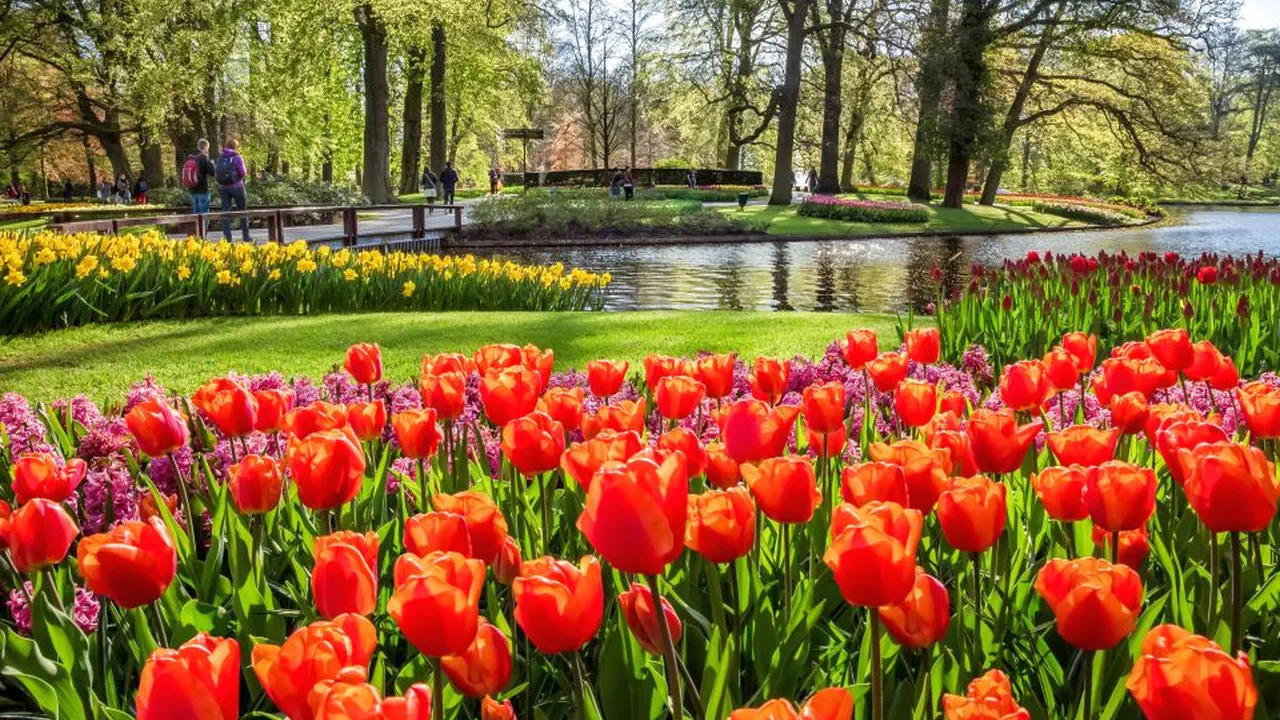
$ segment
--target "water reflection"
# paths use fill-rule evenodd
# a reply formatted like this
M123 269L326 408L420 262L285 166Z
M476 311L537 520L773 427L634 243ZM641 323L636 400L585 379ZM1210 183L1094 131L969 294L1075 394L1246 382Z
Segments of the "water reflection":
M1028 250L1094 254L1100 251L1175 251L1188 256L1205 252L1280 255L1280 209L1187 210L1175 211L1172 221L1158 227L1135 230L977 237L833 240L720 245L647 246L519 249L494 254L524 262L549 263L562 260L568 266L613 273L608 309L683 309L877 311L922 309L936 300L937 285L931 277L933 268L940 268L945 289L966 283L971 263L991 264L1025 255Z

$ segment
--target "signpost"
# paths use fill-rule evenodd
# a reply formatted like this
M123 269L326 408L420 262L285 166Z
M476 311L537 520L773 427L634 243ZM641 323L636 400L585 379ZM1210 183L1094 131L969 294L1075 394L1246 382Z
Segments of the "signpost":
M522 155L522 174L527 174L527 151L529 140L542 140L545 136L543 130L536 128L508 128L503 130L503 137L506 139L518 139L522 141L523 154Z

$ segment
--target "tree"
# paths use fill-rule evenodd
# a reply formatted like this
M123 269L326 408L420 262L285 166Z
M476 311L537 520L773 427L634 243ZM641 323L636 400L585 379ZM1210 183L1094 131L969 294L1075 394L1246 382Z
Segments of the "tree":
M801 65L804 43L808 29L807 20L809 5L813 0L778 0L786 23L786 38L784 72L783 82L778 92L778 108L777 141L774 168L773 185L769 200L769 205L787 205L791 202L794 179L793 157L802 66Z
M1247 66L1250 76L1248 99L1250 115L1250 124L1247 138L1244 171L1245 179L1251 178L1254 157L1268 120L1271 103L1275 90L1280 84L1280 31L1271 30L1250 36Z

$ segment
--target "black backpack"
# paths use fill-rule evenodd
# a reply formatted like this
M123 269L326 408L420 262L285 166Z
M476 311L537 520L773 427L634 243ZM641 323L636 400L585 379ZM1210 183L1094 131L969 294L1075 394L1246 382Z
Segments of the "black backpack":
M234 161L236 155L221 155L218 160L215 169L215 176L219 185L226 186L233 185L240 180Z

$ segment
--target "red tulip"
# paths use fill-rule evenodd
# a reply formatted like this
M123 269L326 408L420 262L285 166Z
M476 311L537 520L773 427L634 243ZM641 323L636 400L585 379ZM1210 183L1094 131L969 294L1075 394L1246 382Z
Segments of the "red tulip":
M242 514L259 514L268 512L276 507L279 502L283 485L283 479L278 462L269 457L250 453L229 468L228 490L233 501Z
M36 498L24 504L7 519L7 541L11 562L19 573L32 574L62 561L79 532L75 523L61 504L41 498Z
M945 413L949 412L953 414L958 418L963 417L966 413L968 409L968 401L964 394L956 390L944 390L939 397L939 402L938 413Z
M1144 429L1149 412L1149 405L1145 396L1140 392L1135 391L1123 395L1115 396L1111 399L1110 406L1111 417L1113 426L1121 431L1125 435L1133 435Z
M447 512L430 512L413 515L405 521L404 538L403 543L406 550L414 555L421 557L437 552L455 552L467 557L473 557L471 538L465 518L458 514Z
M479 626L478 604L482 592L485 570L484 562L453 552L431 554L421 559L422 570L402 579L388 602L387 611L405 637L424 655L434 658L464 653L474 640Z
M1003 484L993 482L982 475L971 478L955 478L948 489L940 496L938 504L938 519L949 544L961 552L979 553L985 551L995 544L1005 527L1007 515L1006 489Z
M708 482L713 486L722 490L734 487L741 481L741 473L739 463L729 456L722 442L713 442L706 445L706 472Z
M804 705L798 715L790 700L776 699L770 700L757 709L744 708L733 711L726 720L852 720L854 708L853 696L845 688L828 688L813 695Z
M1230 439L1219 425L1197 420L1176 420L1164 425L1159 432L1155 443L1157 450L1164 461L1171 476L1179 485L1183 484L1190 469L1181 465L1179 449L1193 449L1200 444L1205 443L1226 442Z
M908 365L908 358L905 354L898 352L888 352L880 355L867 363L865 369L878 390L882 392L888 392L894 389L906 376Z
M1204 382L1209 380L1217 371L1224 357L1211 341L1204 340L1192 344L1192 363L1183 370L1188 380Z
M347 351L344 363L344 368L357 384L366 385L372 385L382 379L383 368L381 354L379 345L375 343L359 343L350 347Z
M1240 410L1248 426L1250 435L1257 438L1273 438L1280 437L1280 390L1261 382L1251 382L1235 391Z
M940 359L940 330L935 327L912 329L903 334L907 354L911 360L923 365L933 364Z
M1136 569L1140 569L1150 550L1148 530L1144 527L1136 530L1117 533L1119 537L1119 547L1117 557L1117 563ZM1092 532L1092 542L1103 549L1103 554L1110 558L1110 547L1114 534L1099 527L1093 527Z
M377 632L372 623L362 616L347 614L330 621L321 621L296 629L281 646L262 643L254 645L251 662L258 682L277 707L291 720L314 720L314 714L308 703L308 696L318 683L335 678L343 668L366 668L376 647Z
M968 477L978 473L976 461L973 455L972 444L969 435L962 431L954 430L938 430L927 436L928 447L937 451L944 451L948 453L952 465L951 476Z
M703 475L706 469L706 452L696 433L682 427L677 427L660 436L657 447L661 450L676 451L683 453L686 460L688 474L691 478Z
M604 430L586 441L574 444L565 451L560 460L560 467L585 490L589 490L592 478L601 467L608 462L624 462L641 451L645 447L639 435L633 431L617 432L610 430Z
M745 464L740 467L748 487L764 515L778 523L807 523L823 500L816 486L816 476L812 462L808 458L797 456L783 456L764 460L757 464Z
M1041 360L1024 360L1006 366L1001 375L999 386L1000 396L1005 405L1012 410L1033 411L1037 410L1051 394L1052 388L1045 365Z
M0 552L8 547L10 528L13 516L13 512L12 508L8 502L0 500Z
M1110 461L1101 465L1088 469L1084 492L1084 500L1094 524L1112 532L1135 530L1144 525L1154 509L1156 482L1154 470L1121 461Z
M307 438L314 433L342 429L347 425L345 406L317 401L305 407L295 409L286 414L282 427L285 433L300 440Z
M737 358L736 353L718 355L707 355L695 360L694 376L705 386L707 396L716 399L725 398L734 388L734 374Z
M435 410L439 419L443 421L456 420L465 411L467 377L461 372L444 372L444 373L423 375L419 381L419 390L424 408L429 408Z
M311 433L303 439L291 436L286 452L286 466L297 489L299 499L308 509L317 510L336 508L355 498L359 493L364 478L365 462L359 442L349 428Z
M1174 422L1187 421L1201 421L1205 419L1199 412L1186 405L1178 403L1150 403L1147 407L1147 419L1144 425L1144 434L1150 443L1154 438L1158 443L1159 434L1165 426Z
M372 402L360 402L352 403L347 406L347 417L348 423L355 434L362 442L380 438L387 421L386 404L380 399Z
M873 502L860 508L847 504L839 505L832 521L832 540L823 557L824 562L833 572L842 595L849 604L866 607L878 607L902 602L910 593L915 581L915 554L923 523L921 512L892 503Z
M1045 367L1049 380L1054 388L1060 391L1070 390L1075 386L1078 376L1075 357L1060 346L1052 348L1043 358L1042 362Z
M236 720L239 716L240 649L237 640L212 637L202 632L176 649L161 648L152 651L141 672L136 700L136 717L140 720L171 720L177 718L188 720Z
M434 409L426 408L424 409L410 409L394 414L391 418L391 424L401 451L405 457L416 459L425 459L434 455L441 439L441 434L437 427L437 415Z
M690 375L694 373L688 361L682 358L678 358L656 354L650 354L643 359L644 370L646 386L651 392L662 378L673 375Z
M452 495L437 494L432 497L432 505L438 512L454 514L462 517L465 523L471 547L469 556L491 564L508 538L508 525L503 515L491 498L481 493L472 491L464 491Z
M508 639L500 629L481 618L474 641L463 653L442 657L441 667L455 688L469 697L480 698L501 692L508 684L512 670L512 659Z
M1192 449L1179 449L1179 463L1186 473L1183 486L1188 501L1206 527L1213 532L1261 532L1269 526L1275 514L1280 487L1274 467L1260 448L1230 442L1201 443Z
M840 431L825 434L821 434L808 430L806 434L808 449L819 458L831 458L839 456L844 450L847 443L847 438L844 432Z
M688 482L685 457L680 453L673 453L661 463L642 457L632 458L623 465L605 466L593 478L577 526L598 553L620 572L656 575L662 573L666 566L679 557L683 549L687 515Z
M542 350L530 344L521 347L522 361L525 367L537 374L540 379L539 393L546 389L551 377L554 366L554 351L550 349Z
M520 347L512 344L490 344L481 347L474 351L472 359L472 365L481 376L487 375L492 371L498 371L515 367L525 367L525 355Z
M1118 428L1103 430L1087 425L1074 425L1062 430L1048 433L1046 441L1061 465L1079 465L1087 467L1096 466L1114 458L1116 448L1121 434Z
M507 700L500 703L489 697L483 699L481 710L481 720L517 720L514 708L511 701Z
M522 366L516 366L500 369L494 369L481 376L480 395L485 415L494 425L503 426L515 419L526 415L534 410L542 390L542 381L538 374Z
M1049 516L1059 521L1070 522L1082 520L1089 517L1089 511L1084 502L1084 489L1087 479L1087 470L1079 465L1061 467L1049 467L1031 477L1031 484Z
M908 507L908 489L902 467L891 463L874 461L847 466L841 470L841 494L844 501L860 507L874 501L891 502Z
M1030 713L1018 705L1013 697L1010 681L1004 673L998 670L992 670L970 682L966 697L946 693L943 698L944 720L1030 720Z
M1125 565L1114 565L1098 558L1083 558L1072 560L1053 558L1039 572L1035 585L1036 590L1055 613L1058 634L1069 643L1083 650L1105 650L1115 646L1134 630L1141 607L1143 587L1137 572Z
M501 584L510 586L519 575L523 564L519 547L514 537L508 535L503 542L498 552L493 559L492 564L495 577Z
M610 405L606 405L599 408L595 415L584 417L583 424L584 437L590 439L606 430L617 432L634 432L639 435L644 433L645 409L645 400L642 398L636 401L623 401Z
M785 406L772 407L758 400L741 400L725 405L719 420L726 453L737 463L755 462L782 454L798 414L797 408Z
M908 507L927 513L932 511L941 493L945 490L950 469L950 459L948 450L934 450L917 441L904 440L888 445L881 443L872 443L868 449L871 460L894 464L902 469L908 492Z
M875 332L871 330L853 330L848 332L846 338L841 345L841 350L844 361L854 370L863 370L866 365L877 357L879 350L878 340Z
M945 586L938 580L917 567L915 579L911 592L900 602L880 607L878 613L881 621L895 641L902 646L914 649L926 648L942 640L947 633L951 612L949 595Z
M1148 720L1180 720L1192 718L1210 720L1250 720L1254 717L1258 695L1247 656L1242 652L1232 657L1211 640L1173 625L1160 625L1149 631L1143 640L1139 656L1125 684Z
M516 622L540 652L550 654L578 650L597 633L603 617L603 589L599 562L592 556L583 557L578 566L548 556L524 563L520 575L512 582Z
M845 431L844 423L846 404L846 390L844 384L837 382L822 383L806 386L802 394L801 408L806 427L816 433L827 434Z
M153 602L163 594L175 577L177 566L177 557L173 542L165 525L158 517L145 522L128 522L118 525L107 532L85 537L77 547L77 565L88 586L94 593L108 597L123 608L136 608Z
M435 355L424 355L421 366L421 376L440 375L455 372L465 375L475 370L475 364L473 360L460 353L442 353Z
M1061 345L1074 358L1076 371L1080 374L1087 373L1093 369L1096 361L1097 336L1082 332L1071 332L1064 335Z
M258 412L255 430L262 432L277 432L282 428L285 417L293 408L295 400L295 393L289 389L265 389L251 392L258 407Z
M679 375L670 375L661 379L653 390L654 398L660 415L664 418L674 420L682 419L692 414L699 406L705 396L705 385L690 377Z
M755 506L748 491L741 487L734 487L727 490L714 490L698 495L690 495L688 503L688 523L685 543L687 547L714 563L727 563L744 556L751 550L755 532Z
M928 382L911 379L906 379L899 383L894 390L894 407L899 417L906 426L914 428L922 427L930 421L936 412L938 403L936 386Z
M383 698L377 688L367 682L367 671L362 667L347 667L341 669L334 678L317 683L309 694L308 700L314 711L313 720L350 720L357 718L372 720L430 720L432 692L425 683L416 683L406 688L404 696Z
M220 432L229 437L246 435L254 431L258 412L257 403L251 392L232 379L224 377L210 380L198 389L192 397L192 403L204 413Z
M1163 367L1172 372L1180 372L1190 367L1194 358L1194 350L1188 332L1181 328L1158 330L1147 337L1146 343L1152 354L1160 363Z
M603 398L608 398L618 393L624 383L629 364L627 361L594 360L587 363L588 385L593 395Z
M1218 366L1214 374L1209 378L1208 382L1213 390L1224 391L1232 390L1238 386L1239 382L1239 376L1233 360L1231 357L1224 356Z
M23 453L14 461L12 488L18 503L24 503L34 498L42 498L58 502L63 502L73 495L87 472L87 464L79 458L68 459L60 468L53 456L47 453Z
M542 412L535 411L526 416L508 422L502 429L502 453L514 467L528 478L558 468L565 447L565 434L563 425Z
M1007 409L1000 411L981 409L974 412L968 421L967 430L979 471L999 474L1013 472L1019 468L1043 424L1037 421L1018 427L1013 411Z
M630 589L620 595L618 599L623 616L641 648L653 655L662 656L664 643L659 623L658 612L654 605L653 598L649 587L633 582ZM673 644L678 643L682 635L682 623L667 599L661 598L663 620L666 624Z
M754 398L774 404L778 402L786 391L790 376L790 362L764 356L758 356L755 361L748 377L751 393Z
M373 532L362 534L349 531L341 531L325 536L316 537L314 541L315 568L312 574L312 590L317 609L324 618L332 619L347 613L369 616L376 608L378 589L378 534Z
M582 388L577 387L571 388L553 387L547 389L537 404L537 410L548 415L553 419L561 424L566 431L572 431L580 428L583 420L583 404L585 400L585 393Z
M140 451L151 457L158 457L166 455L186 445L189 438L189 434L186 422L161 398L151 398L134 406L125 417L126 425L137 444Z

